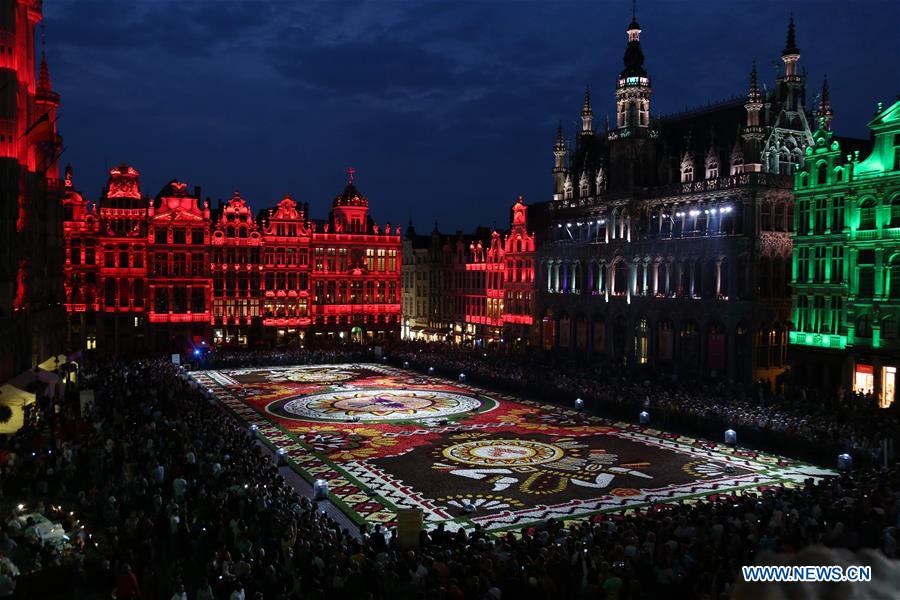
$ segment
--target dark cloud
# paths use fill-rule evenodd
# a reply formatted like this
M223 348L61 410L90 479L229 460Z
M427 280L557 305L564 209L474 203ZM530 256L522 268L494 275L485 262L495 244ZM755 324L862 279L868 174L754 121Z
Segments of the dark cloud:
M137 165L150 194L174 176L201 184L212 197L228 197L236 187L257 207L270 206L287 191L312 203L314 214L323 215L343 182L345 168L352 163L380 221L414 218L426 229L436 217L449 229L504 222L509 205L520 192L534 202L548 197L554 129L560 119L571 136L578 120L584 86L590 83L599 124L613 108L613 85L620 68L631 4L564 1L434 2L366 1L298 2L259 0L146 0L140 1L46 0L48 54L56 86L64 96L60 123L80 188L93 198L105 181L105 167L125 160ZM799 2L795 5L698 0L690 2L640 2L638 18L644 29L642 44L654 86L653 113L664 113L744 93L752 59L770 86L782 47L788 12L795 9L803 67L809 71L808 99L812 99L825 71L829 76L839 132L862 136L876 100L892 100L898 75L897 4L884 2Z

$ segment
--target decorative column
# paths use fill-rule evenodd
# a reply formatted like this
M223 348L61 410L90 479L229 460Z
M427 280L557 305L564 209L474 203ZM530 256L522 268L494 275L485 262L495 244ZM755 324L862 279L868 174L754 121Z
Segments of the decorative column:
M642 279L643 279L641 292L642 296L647 294L648 286L648 262L644 260L642 271Z
M722 262L721 258L716 260L716 275L715 296L717 299L720 295L721 291L721 270Z
M690 260L688 265L689 271L689 292L690 298L693 298L694 294L695 270L695 260Z

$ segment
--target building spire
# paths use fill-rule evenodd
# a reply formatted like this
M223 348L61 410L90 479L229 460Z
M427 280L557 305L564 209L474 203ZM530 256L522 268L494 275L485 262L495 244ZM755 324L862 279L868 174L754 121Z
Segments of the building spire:
M565 150L564 138L563 135L562 120L560 120L558 125L556 141L555 146L555 150Z
M748 94L748 101L752 101L754 102L759 101L761 97L758 84L758 77L756 65L756 61L754 59L752 66L750 77L750 84Z
M830 131L830 127L833 116L833 112L831 107L829 89L827 75L824 78L817 115L820 128Z
M590 90L589 86L586 86L585 92L583 109L581 115L583 127L582 128L582 133L588 134L593 132L592 121L592 112L590 96Z
M353 178L356 171L356 169L352 167L348 167L347 171L348 175L348 185L352 185L353 183Z
M796 35L793 14L791 12L787 32L786 45L781 56L799 55L800 51L796 44Z

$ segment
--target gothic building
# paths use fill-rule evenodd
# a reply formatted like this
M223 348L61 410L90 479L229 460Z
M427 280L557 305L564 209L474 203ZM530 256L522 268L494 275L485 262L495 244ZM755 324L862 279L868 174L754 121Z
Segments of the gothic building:
M308 217L308 206L285 197L272 209L255 216L249 204L237 193L220 209L213 212L196 187L192 194L184 183L172 180L154 199L141 193L138 170L124 164L111 170L109 181L97 205L89 204L73 186L71 169L67 169L62 204L65 210L65 290L71 348L101 348L114 354L151 349L183 349L207 344L247 346L270 345L300 345L318 336L377 341L400 332L400 231L388 224L381 228L368 214L368 199L350 181L334 201L328 220L316 221Z
M58 176L58 158L62 150L62 140L56 131L56 113L61 98L52 88L48 67L42 53L39 74L36 78L35 62L36 54L34 29L42 18L42 0L6 0L0 3L0 340L0 382L61 352L64 348L65 314L63 310L61 209L59 201L61 186Z
M831 131L832 110L825 87L819 111L819 129L815 132L813 145L807 149L802 168L796 175L793 265L793 329L790 334L795 379L802 385L831 392L837 388L872 395L882 408L897 401L898 370L900 366L900 101L885 109L880 103L875 117L869 124L873 142L840 138Z
M546 348L653 366L661 370L717 377L739 382L773 378L783 370L788 337L792 199L792 178L812 137L805 108L805 80L797 68L800 56L792 18L782 56L783 70L770 89L762 88L753 64L746 96L661 118L651 115L652 84L641 47L641 29L635 18L628 27L624 66L615 86L615 121L596 131L590 92L585 93L580 129L569 144L560 125L554 148L554 199L536 206L540 263L538 299L542 343Z

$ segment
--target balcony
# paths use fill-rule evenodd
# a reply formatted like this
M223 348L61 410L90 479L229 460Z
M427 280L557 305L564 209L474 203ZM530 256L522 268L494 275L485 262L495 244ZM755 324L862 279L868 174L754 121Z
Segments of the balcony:
M790 344L836 349L845 349L847 344L847 339L845 335L809 333L800 331L790 331L789 336Z
M155 323L181 323L210 322L210 312L192 313L158 313L151 311L148 316L149 321Z

